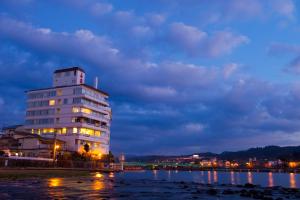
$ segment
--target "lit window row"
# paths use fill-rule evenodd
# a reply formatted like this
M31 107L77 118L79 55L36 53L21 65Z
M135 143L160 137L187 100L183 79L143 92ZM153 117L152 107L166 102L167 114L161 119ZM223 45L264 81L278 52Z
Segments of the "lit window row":
M53 133L57 132L55 133L63 134L61 130L63 129L48 128L43 128L45 129L31 129L31 133L34 134L34 133L37 134L42 134Z
M100 137L101 136L101 132L100 131L87 128L78 128L75 127L71 128L53 128L35 129L31 129L31 133L34 134L45 134L49 133L66 134L69 129L69 133L85 135Z
M92 110L87 108L73 107L72 110L73 113L76 113L81 112L87 114L91 114L93 111Z
M77 113L81 112L82 113L89 114L93 115L97 117L101 117L104 118L105 116L105 115L101 113L87 108L73 107L72 110L73 113Z
M101 133L100 131L95 130L87 128L78 128L74 127L72 131L73 133L77 134L88 135L93 136L100 137Z

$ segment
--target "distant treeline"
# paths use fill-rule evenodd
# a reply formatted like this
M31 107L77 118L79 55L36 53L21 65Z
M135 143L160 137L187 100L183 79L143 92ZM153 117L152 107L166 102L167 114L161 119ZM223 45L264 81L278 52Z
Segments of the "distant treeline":
M201 157L206 158L211 158L215 157L220 160L226 160L233 161L231 160L242 161L247 161L251 158L255 158L258 160L277 160L279 159L283 161L300 161L300 146L290 146L286 147L274 146L268 146L264 147L251 148L247 150L232 152L227 151L217 154L209 152L203 153L194 153ZM192 156L192 155L169 156L160 155L138 156L128 155L130 156L126 156L126 162L153 162L163 160L176 159L176 158Z

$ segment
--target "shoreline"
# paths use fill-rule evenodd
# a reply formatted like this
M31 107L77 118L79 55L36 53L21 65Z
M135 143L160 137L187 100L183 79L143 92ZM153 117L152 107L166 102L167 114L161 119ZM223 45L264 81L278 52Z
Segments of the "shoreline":
M6 197L6 199L14 199L16 196L15 190L19 191L20 197L19 199L28 199L37 198L45 199L50 198L60 198L63 196L69 199L84 198L87 196L101 199L105 198L106 199L152 199L214 199L219 198L228 200L235 199L262 199L266 200L285 199L300 199L300 192L299 188L290 188L279 186L266 187L247 183L238 185L217 183L211 184L198 183L193 181L175 181L161 180L141 179L135 180L125 179L121 177L107 176L95 177L72 177L64 179L65 180L55 178L50 180L38 179L11 180L6 182L0 181L0 197ZM25 198L21 195L30 188L31 193L27 193ZM46 191L41 193L40 191Z
M300 169L291 170L277 169L219 169L215 168L195 169L164 169L166 168L159 169L142 169L144 168L136 169L138 168L132 169L126 169L125 167L124 171L126 172L127 170L128 172L133 171L155 171L153 170L162 171L178 171L191 172L195 172L199 171L199 172L204 171L208 171L227 172L249 172L266 173L270 173L268 172L277 173L291 173L300 174Z

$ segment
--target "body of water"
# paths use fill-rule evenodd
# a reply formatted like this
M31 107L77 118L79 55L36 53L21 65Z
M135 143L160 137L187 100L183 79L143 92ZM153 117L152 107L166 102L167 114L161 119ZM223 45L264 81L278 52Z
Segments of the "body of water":
M245 172L229 172L207 171L195 171L191 172L185 171L154 171L141 171L103 174L101 173L93 173L89 176L82 177L48 178L32 178L20 180L4 180L0 181L0 199L12 200L17 199L36 199L40 200L47 199L82 199L86 200L103 199L143 199L141 200L180 199L229 200L238 199L245 200L255 194L263 195L259 198L267 197L286 199L300 199L300 190L296 189L288 189L280 187L275 187L269 190L265 187L280 186L291 188L299 188L300 178L300 174L286 173L267 173ZM264 187L247 187L237 186L246 183L259 184ZM255 192L250 194L250 190Z
M231 184L235 185L249 183L266 187L280 186L292 188L300 188L300 174L292 173L284 173L262 172L238 172L230 171L232 172L209 171L173 171L155 170L150 171L130 172L119 173L117 176L122 177L126 179L150 179L157 180L180 181L185 181L192 182L214 184L212 183L227 184Z

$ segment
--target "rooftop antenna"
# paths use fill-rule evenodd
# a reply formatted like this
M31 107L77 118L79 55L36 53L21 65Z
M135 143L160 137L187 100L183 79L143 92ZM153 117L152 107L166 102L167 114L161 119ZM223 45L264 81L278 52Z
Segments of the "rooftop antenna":
M94 80L94 88L97 89L98 89L98 77L96 76Z

